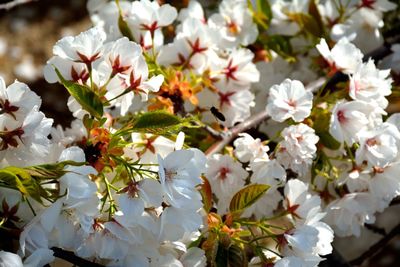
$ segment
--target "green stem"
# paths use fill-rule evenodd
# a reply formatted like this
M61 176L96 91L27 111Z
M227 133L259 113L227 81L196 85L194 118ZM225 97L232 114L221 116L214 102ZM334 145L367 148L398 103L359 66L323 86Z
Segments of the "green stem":
M277 236L275 235L262 235L264 236L260 236L256 237L248 242L250 243L250 244L254 242L258 242L260 240L268 238L273 238Z
M104 202L108 199L110 205L109 210L109 219L111 219L115 211L114 200L112 196L110 188L111 188L111 185L108 180L105 176L104 174L103 176L103 180L106 186L106 192L107 194L104 200ZM104 204L103 202L103 206L104 208Z

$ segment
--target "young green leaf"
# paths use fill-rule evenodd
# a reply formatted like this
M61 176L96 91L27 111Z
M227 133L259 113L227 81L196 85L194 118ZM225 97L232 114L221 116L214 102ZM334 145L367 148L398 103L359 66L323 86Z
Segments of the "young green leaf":
M326 110L318 108L313 110L314 122L313 127L316 133L320 138L320 143L322 143L327 148L335 150L340 148L340 143L331 136L329 132L329 128L331 113Z
M203 201L204 205L203 205L206 212L208 213L210 210L212 206L212 193L211 186L207 178L203 177L201 177L203 181L204 182L200 185L200 189L199 190L202 196Z
M93 116L100 119L103 115L103 104L98 95L94 93L91 89L86 86L75 83L64 79L59 70L55 68L56 73L61 82L68 91L70 95L74 97L82 107L84 109L90 113Z
M294 61L296 60L294 56L293 55L293 50L290 42L290 38L282 35L269 35L271 36L260 35L259 37L260 41L264 44L265 49L276 51L275 52L284 58L289 61Z
M65 170L64 171L66 165L75 166L81 166L85 164L84 162L66 161L61 162L52 164L46 164L27 167L26 166L25 171L31 175L33 177L40 180L47 180L58 179L69 171Z
M194 127L190 122L194 119L188 118L181 118L175 115L169 113L165 111L150 111L152 112L147 112L140 115L133 121L133 125L130 127L130 131L133 132L151 133L159 135L170 134L174 132L178 132L182 127Z
M20 191L22 195L31 197L41 203L41 197L42 189L35 179L32 179L31 175L25 170L17 167L10 166L0 170L0 184L4 184L8 187L12 188L12 189Z
M118 26L120 31L123 36L127 37L130 41L134 41L133 35L126 21L124 20L122 10L120 6L119 0L116 0L115 2L117 6L119 14L118 21Z
M227 248L224 247L222 243L218 243L218 245L216 249L215 257L214 262L215 260L215 264L213 264L213 266L218 267L228 267L228 252Z
M262 14L261 18L263 19L269 24L272 19L273 15L271 7L269 1L261 0L257 0L256 3L257 7L257 11L261 13Z
M118 26L120 31L123 36L127 37L130 41L134 41L133 35L127 23L123 18L121 14L121 12L118 19Z
M233 244L229 246L228 253L228 261L229 267L244 267L248 266L248 260L247 262L245 251L237 245Z
M261 184L252 184L242 189L235 194L231 200L229 208L230 212L231 212L237 215L241 213L242 211L250 206L256 202L270 187L269 185Z
M322 25L319 24L315 18L308 14L304 13L297 13L289 15L291 16L289 17L296 22L304 31L313 35L318 38L323 35Z

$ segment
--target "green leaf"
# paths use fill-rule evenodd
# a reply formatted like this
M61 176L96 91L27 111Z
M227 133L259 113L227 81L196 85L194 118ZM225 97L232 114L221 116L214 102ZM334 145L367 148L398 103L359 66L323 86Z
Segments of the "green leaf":
M122 9L121 9L119 0L115 0L115 2L117 6L119 14L118 22L118 26L120 31L122 35L128 38L129 40L134 41L133 35L127 23L124 19L122 13L123 15Z
M0 170L0 182L15 190L18 190L21 194L25 196L29 196L33 198L39 202L42 203L41 199L41 195L43 191L42 189L35 179L32 179L31 175L25 170L21 168L10 166Z
M81 166L85 164L84 162L66 161L65 161L53 164L46 164L27 167L25 169L31 176L36 178L40 180L51 180L60 178L62 176L68 172L68 171L64 170L66 165L73 166Z
M320 138L320 142L326 147L330 149L335 150L339 149L341 145L341 143L337 141L334 137L332 137L328 131L323 131L325 132L318 132L317 134Z
M261 184L252 184L242 189L235 194L231 200L229 208L231 212L235 214L235 215L239 215L242 211L256 202L270 187L269 185Z
M229 246L228 253L228 261L229 267L244 267L248 266L248 260L247 262L245 251L237 245L233 244L234 245Z
M121 12L118 19L118 26L120 31L123 36L127 37L130 41L134 41L133 35L127 23L123 18Z
M263 0L256 0L256 5L257 11L253 13L254 21L265 30L268 29L269 26L273 16L271 8L269 1Z
M98 95L94 93L91 89L86 86L75 83L64 79L59 70L55 68L57 75L61 82L68 91L70 95L74 97L82 107L84 109L90 113L93 116L100 119L103 115L103 104Z
M290 37L285 36L281 35L273 35L269 36L261 35L259 37L260 40L264 45L266 49L274 51L285 59L289 61L294 61L296 60L294 56L293 55L293 50L290 41Z
M314 122L313 127L316 133L320 138L320 142L326 147L330 149L336 150L339 149L341 144L330 135L329 130L330 121L331 113L328 111L320 108L316 108L313 112Z
M322 26L322 24L319 24L315 18L308 14L304 13L294 13L289 15L289 17L293 20L305 31L315 36L316 37L321 37L323 33Z
M174 115L167 112L161 111L155 111L151 112L147 112L141 115L134 123L133 129L146 129L150 128L155 129L169 127L178 125L182 122L180 118Z
M202 196L203 204L204 202L203 206L206 212L208 213L212 207L212 191L211 186L207 178L203 177L201 177L203 181L204 182L200 185L200 189L199 190Z
M322 33L324 32L324 28L323 27L324 23L322 19L322 17L317 6L316 1L317 0L311 0L309 6L308 11L311 17L314 18L322 32ZM317 37L322 37L320 36L319 36Z
M228 267L228 250L220 243L218 243L218 245L215 256L215 267Z
M166 134L170 134L174 132L178 132L182 127L194 127L190 124L195 120L192 118L185 118L183 119L175 115L169 113L165 111L150 111L152 112L147 112L140 115L133 121L133 126L129 129L134 132L151 133L159 135Z
M0 181L4 184L18 190L23 194L27 194L27 192L24 188L22 183L18 176L10 170L7 170L6 168L1 170L0 171Z
M271 21L273 15L269 1L261 0L256 0L257 10L263 14L266 20Z

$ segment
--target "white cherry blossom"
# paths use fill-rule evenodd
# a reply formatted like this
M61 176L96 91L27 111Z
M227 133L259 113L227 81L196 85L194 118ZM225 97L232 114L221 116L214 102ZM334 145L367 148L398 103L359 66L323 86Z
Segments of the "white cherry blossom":
M332 49L329 49L325 39L321 39L320 43L316 47L319 52L324 58L328 63L333 71L339 70L347 74L351 74L355 72L357 68L362 62L363 55L359 49L353 44L349 42L347 38L341 38L335 45Z
M248 9L246 0L224 0L219 6L219 13L214 14L209 18L209 22L210 26L220 29L222 35L222 39L221 46L230 48L238 45L239 44L246 46L254 42L258 34L258 30L256 24L254 24L250 11Z
M77 62L81 62L86 64L90 64L98 59L102 56L103 50L103 44L106 38L105 32L101 28L95 27L81 33L77 37L68 36L63 38L56 43L53 49L53 54L62 58Z
M245 180L248 175L248 173L244 170L239 162L235 162L232 158L227 155L215 154L207 160L207 170L205 174L211 185L212 191L219 199L218 206L222 213L226 209L229 204L230 198L238 191L244 186Z
M337 141L346 143L349 145L351 145L358 140L357 134L362 131L367 129L370 123L370 114L374 111L376 111L375 107L365 102L361 101L352 101L348 102L344 101L341 101L336 104L332 110L332 116L331 116L329 132Z
M286 79L279 85L275 85L271 87L269 92L268 103L266 107L268 113L274 121L282 122L290 118L296 122L300 122L309 116L311 112L313 95L310 91L306 91L303 85L300 81L294 80Z
M30 90L26 84L16 81L12 84L7 87L6 86L3 78L0 77L0 108L1 116L3 117L7 115L13 118L14 120L19 121L23 120L26 115L33 110L35 106L41 106L41 99L37 94Z
M292 170L301 174L304 174L314 158L317 150L316 144L319 140L319 137L315 134L315 130L304 124L300 123L300 124L287 127L282 131L281 135L284 139L278 144L279 146L276 156L278 161L287 168L291 168Z
M264 158L269 156L265 153L269 150L269 147L265 145L264 146L259 138L255 139L250 135L245 133L241 133L238 138L234 141L235 150L234 151L237 158L242 162L247 162L252 161L257 158Z
M391 94L391 87L392 79L388 77L390 73L390 70L380 70L376 68L374 63L371 59L366 63L360 64L353 75L350 75L350 83L349 94L352 99L356 100L360 100L368 102L376 102L383 108L387 108L388 102L385 97Z
M155 1L143 0L132 2L131 9L131 13L126 19L135 39L145 50L154 46L156 49L163 44L163 35L160 28L170 25L177 17L177 12L175 8L168 4L160 5Z
M357 164L361 164L365 160L372 166L383 167L396 159L398 155L398 150L400 146L400 132L392 124L388 123L384 123L378 127L369 131L365 131L361 132L358 136L360 145L356 152L356 160Z

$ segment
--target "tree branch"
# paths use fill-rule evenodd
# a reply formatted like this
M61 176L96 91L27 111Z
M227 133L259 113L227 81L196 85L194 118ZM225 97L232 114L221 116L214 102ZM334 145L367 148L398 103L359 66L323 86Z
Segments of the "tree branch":
M374 233L384 236L386 236L387 235L386 230L382 227L380 227L374 224L365 224L364 227L369 230L373 232Z
M392 238L399 234L400 234L400 224L395 227L383 238L379 241L373 245L366 251L357 258L350 261L351 266L352 265L361 265L366 259L370 258L376 254L387 245Z
M88 267L104 267L104 266L97 263L95 263L79 257L74 254L73 252L67 251L57 247L52 247L51 250L53 250L54 254L55 257L60 258L69 262L77 266Z
M245 121L241 123L222 133L222 140L221 140L217 142L208 149L205 153L208 156L219 152L235 138L239 135L239 133L243 132L259 124L263 121L267 119L269 116L268 116L266 111L262 111L262 112L256 114L252 116Z
M389 205L390 206L392 206L400 204L400 196L398 196L394 198Z
M331 254L324 256L325 260L319 263L318 267L333 267L331 266L338 267L350 267L350 266L339 252L334 248Z

